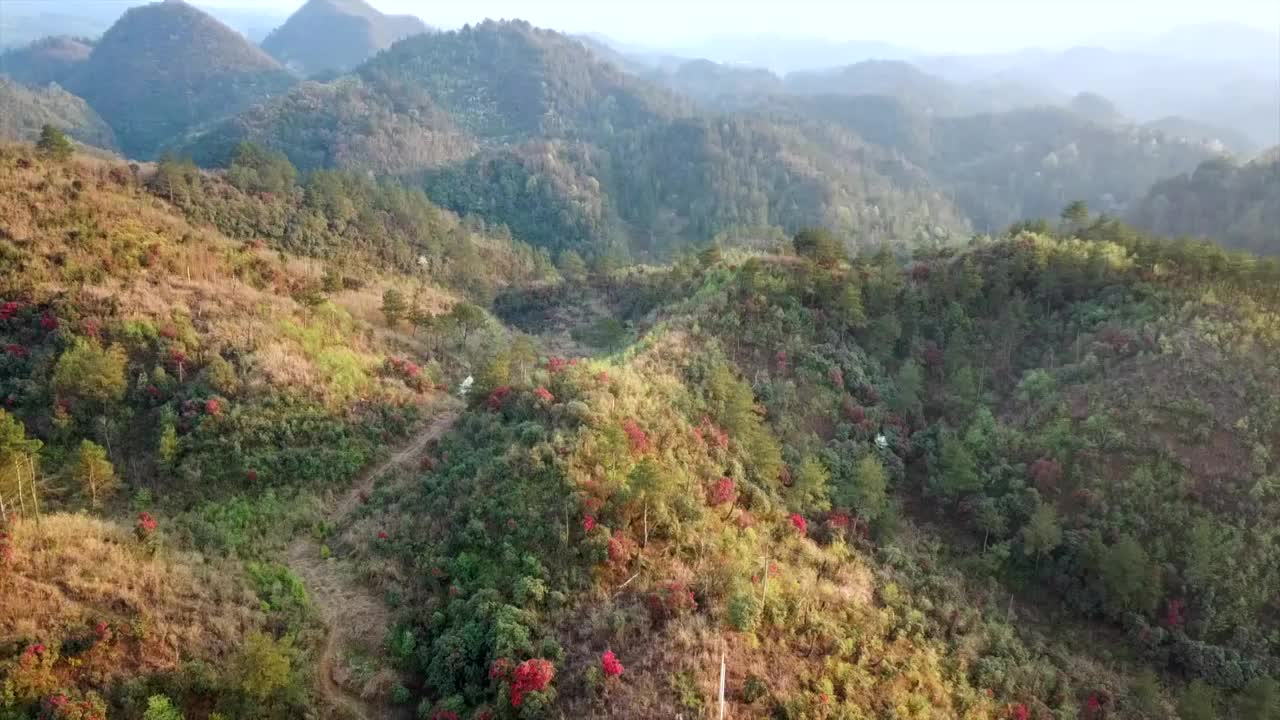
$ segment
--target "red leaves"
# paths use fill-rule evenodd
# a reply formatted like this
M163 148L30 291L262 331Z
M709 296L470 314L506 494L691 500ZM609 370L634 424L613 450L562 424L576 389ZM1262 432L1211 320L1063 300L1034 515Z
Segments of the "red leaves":
M213 417L220 417L222 413L222 408L220 400L217 398L209 398L204 405L205 413Z
M850 519L849 515L842 513L833 513L828 517L828 522L831 527L836 530L844 530L848 528L850 524Z
M18 344L7 344L4 349L6 353L20 359L25 359L29 357L30 353L26 347Z
M512 707L521 707L525 693L544 691L555 677L555 669L550 661L543 659L529 659L517 666L512 674L510 693Z
M716 484L711 494L711 504L715 506L722 505L733 502L736 495L736 486L733 480L727 477L722 477Z
M636 543L620 531L616 531L609 539L607 549L609 565L615 569L620 570L624 568L635 554L637 549Z
M845 388L844 378L842 371L839 367L834 367L828 372L828 377L830 381L837 389L842 390Z
M588 533L592 532L597 527L597 522L594 516L588 515L583 518L582 523L583 530Z
M431 715L431 720L459 720L458 714L454 711L442 709L443 710L438 710Z
M553 375L563 372L566 368L575 366L579 363L577 359L567 359L556 357L550 357L547 362L547 371Z
M508 681L514 668L512 661L507 658L499 658L492 663L489 673L490 680L495 680Z
M548 404L554 403L555 399L554 395L544 387L538 387L533 394L541 401Z
M911 279L917 282L925 282L929 280L931 275L931 270L930 266L924 263L917 263L912 266L910 273Z
M20 302L14 301L7 301L0 305L0 321L6 321L12 319L21 310L23 306Z
M153 536L158 528L158 521L148 512L143 512L139 514L137 522L135 526L135 533L140 541L145 541Z
M1166 626L1170 628L1180 628L1184 626L1186 621L1185 613L1186 611L1184 600L1174 598L1168 601L1166 608L1164 621Z
M792 527L802 536L807 536L807 522L805 518L799 514L793 513L789 517Z
M181 371L184 369L188 361L188 358L185 352L177 348L172 348L169 353L168 359L171 366L173 366L176 370Z
M377 534L377 539L384 542L389 541L390 537L386 531L379 531Z
M687 586L682 583L673 581L661 586L653 593L648 596L647 602L651 615L657 620L662 620L692 612L697 610L698 605L693 593Z
M727 450L730 443L730 439L728 433L719 428L711 421L709 417L704 416L701 421L700 426L692 430L695 437L709 446L718 448L722 450Z
M851 423L855 425L861 425L866 419L866 409L859 405L852 396L845 395L842 402L842 408L845 418Z
M623 422L623 431L627 436L631 450L634 455L641 455L645 453L649 450L649 441L647 433L642 429L634 419L629 418Z
M778 373L786 373L789 368L789 361L788 354L784 351L779 350L775 356L775 366Z
M618 677L622 675L624 671L623 665L617 658L613 651L609 650L601 655L601 664L603 673L607 677Z
M1010 720L1030 720L1030 712L1028 706L1021 702L1020 704L1013 706L1010 710L1009 716Z
M40 325L43 330L50 332L57 330L60 325L58 318L50 312L46 312L42 314L40 321Z
M94 631L95 637L101 642L107 642L112 638L113 634L108 623L105 621L99 621L95 626Z
M245 477L248 482L256 482L259 478L258 472L251 469L246 471Z
M383 373L401 379L405 385L422 394L433 387L423 373L422 368L410 360L401 358L386 358L383 365Z
M493 411L497 411L501 409L506 399L512 392L512 388L508 386L502 386L492 391L486 402L486 406Z
M923 361L925 366L934 372L939 371L943 368L944 362L944 355L940 348L935 344L931 342L924 348L923 355Z

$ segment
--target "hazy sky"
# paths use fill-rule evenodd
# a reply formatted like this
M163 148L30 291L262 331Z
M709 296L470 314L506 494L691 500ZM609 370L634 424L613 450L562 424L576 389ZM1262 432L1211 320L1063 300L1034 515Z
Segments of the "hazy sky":
M1114 34L1161 31L1178 25L1228 20L1274 31L1280 30L1280 0L875 0L453 0L372 0L382 11L412 13L435 26L449 28L487 18L524 18L540 26L574 32L596 30L620 40L672 47L720 33L774 32L849 40L881 41L936 51L1008 49L1033 45L1064 46ZM301 0L196 0L201 4L225 6L271 6L290 11L301 4Z

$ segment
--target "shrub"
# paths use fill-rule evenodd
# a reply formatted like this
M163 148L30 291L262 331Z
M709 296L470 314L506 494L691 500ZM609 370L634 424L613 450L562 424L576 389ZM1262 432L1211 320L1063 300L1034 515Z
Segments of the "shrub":
M601 655L601 670L606 677L618 677L622 675L624 671L623 665L617 658L613 651L609 650Z

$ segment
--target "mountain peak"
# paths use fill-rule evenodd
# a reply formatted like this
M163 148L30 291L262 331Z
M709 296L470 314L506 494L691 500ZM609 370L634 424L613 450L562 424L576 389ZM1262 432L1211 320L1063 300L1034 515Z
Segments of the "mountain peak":
M428 27L416 17L406 15L392 16L383 14L363 0L310 0L264 40L262 48L298 74L311 75L328 71L344 72L353 68L378 52L407 37L429 31Z
M158 152L161 144L197 124L235 113L291 86L293 80L275 60L218 20L181 0L166 0L129 9L102 37L83 66L69 82L116 131L123 150L131 156L146 157Z

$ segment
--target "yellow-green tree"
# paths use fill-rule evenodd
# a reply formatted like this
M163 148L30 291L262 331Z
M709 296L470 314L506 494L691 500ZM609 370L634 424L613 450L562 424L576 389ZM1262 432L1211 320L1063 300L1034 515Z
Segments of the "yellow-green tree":
M119 347L103 348L97 341L80 339L58 359L54 370L53 389L58 397L77 406L87 406L94 411L101 412L120 402L127 388L126 368L127 360L124 352Z
M92 507L98 507L100 499L114 491L118 485L116 474L104 448L90 440L84 439L76 451L71 465L73 477L90 496Z
M39 498L36 478L37 454L42 445L39 440L28 438L22 422L4 410L0 410L0 514L6 515L17 511L24 515L39 513Z

